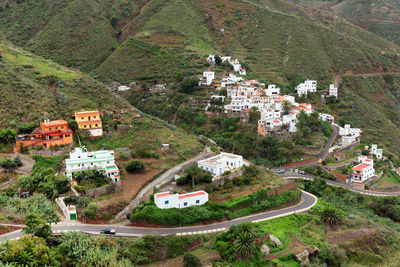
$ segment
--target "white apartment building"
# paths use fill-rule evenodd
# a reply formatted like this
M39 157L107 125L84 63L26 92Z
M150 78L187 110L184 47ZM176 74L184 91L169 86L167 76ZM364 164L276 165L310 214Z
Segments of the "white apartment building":
M202 169L210 172L215 176L222 175L225 171L237 169L242 167L243 163L243 157L240 155L235 155L235 154L223 152L215 156L202 160L198 161L197 166Z
M357 166L353 167L352 175L351 176L352 182L363 182L372 177L375 176L375 171L373 165L373 161L372 159L368 159L367 156L359 156L358 159L359 164Z
M213 72L203 72L203 77L200 79L199 84L200 85L207 85L207 86L211 85L215 77L215 73Z
M329 89L329 96L336 96L334 97L338 98L338 90L337 86L336 88L334 84L330 84Z
M202 190L201 191L197 191L184 194L174 194L167 192L158 193L154 195L154 202L158 208L162 209L177 208L179 209L197 205L201 205L205 204L208 200L208 193Z
M296 85L296 90L299 97L304 96L302 95L306 95L309 93L315 93L317 90L317 81L313 80L306 80L305 82L300 84L297 87Z
M350 144L359 141L362 133L361 129L357 128L351 128L350 124L347 124L343 127L339 127L339 135L343 137L341 139L343 144Z
M282 119L282 123L286 125L288 125L288 131L291 133L293 133L297 131L297 117L294 115L284 115Z
M88 152L85 147L82 148L78 147L72 152L70 152L70 158L65 160L66 162L66 170L65 175L72 180L77 173L92 170L97 170L102 172L113 181L118 181L120 178L119 168L115 165L114 150L103 150Z

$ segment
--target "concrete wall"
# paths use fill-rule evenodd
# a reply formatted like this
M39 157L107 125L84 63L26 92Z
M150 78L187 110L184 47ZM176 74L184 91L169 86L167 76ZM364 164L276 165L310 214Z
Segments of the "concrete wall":
M122 186L121 181L116 181L118 182L111 183L108 185L91 189L85 191L85 195L87 196L94 197L99 197L107 194L114 193L122 191Z

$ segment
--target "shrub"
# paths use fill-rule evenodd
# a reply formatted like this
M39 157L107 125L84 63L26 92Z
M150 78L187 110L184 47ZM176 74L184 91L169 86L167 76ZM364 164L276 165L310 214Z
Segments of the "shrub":
M192 254L186 254L183 258L184 267L201 267L201 263L200 259Z
M144 163L140 161L136 160L130 160L126 167L126 171L130 173L140 172L144 170L145 168Z
M96 204L92 203L90 203L87 207L84 212L85 216L86 216L91 219L95 219L96 217L96 215L98 207Z

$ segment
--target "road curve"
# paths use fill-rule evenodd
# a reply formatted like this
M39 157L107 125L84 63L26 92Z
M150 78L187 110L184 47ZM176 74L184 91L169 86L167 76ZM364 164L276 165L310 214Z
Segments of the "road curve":
M214 231L221 231L228 228L232 225L247 222L258 222L286 216L296 213L301 213L309 210L317 203L317 197L303 190L300 202L295 205L282 209L263 212L227 221L206 225L201 225L185 227L165 228L152 228L112 225L106 225L76 224L66 224L52 225L53 232L68 231L79 231L97 234L103 229L109 227L113 228L117 231L117 236L129 236L127 237L138 236L148 234L175 235L199 233L204 233ZM0 236L0 241L3 241L18 238L23 234L21 230L17 230Z

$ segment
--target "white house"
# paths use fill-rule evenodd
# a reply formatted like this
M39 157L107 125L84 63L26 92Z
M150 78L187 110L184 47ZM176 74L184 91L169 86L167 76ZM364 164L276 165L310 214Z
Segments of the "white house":
M131 88L127 86L122 85L118 87L118 91L122 92L123 91L127 91L131 89Z
M297 117L294 115L284 115L282 119L283 120L283 124L288 125L288 131L292 133L296 132L297 130Z
M215 176L222 175L225 171L230 170L241 168L243 164L243 158L241 155L237 155L223 152L215 156L202 160L198 161L197 166L202 169L210 172Z
M317 88L317 81L313 80L306 80L305 82L300 84L297 87L296 85L296 90L299 97L300 97L303 95L307 95L308 93L312 93L316 92Z
M242 75L246 75L246 73L247 73L245 68L239 68L239 74Z
M334 84L330 84L329 89L329 96L336 96L334 97L338 98L338 90L337 86L336 88Z
M161 209L177 208L179 209L188 207L196 205L201 205L205 204L208 200L208 193L202 190L201 191L197 191L184 194L174 194L167 192L158 193L154 195L154 201L157 207Z
M371 154L375 155L377 159L381 159L383 156L383 151L382 149L378 149L377 145L376 144L372 144L371 147L371 151L370 149Z
M233 70L237 72L239 72L241 67L241 65L238 59L236 59L232 62L231 63L232 67L233 65Z
M265 94L268 96L279 96L280 94L280 88L275 85L276 84L272 84L267 86L269 87L266 89L265 90Z
M334 123L334 117L332 115L323 113L319 113L319 119L323 121L327 121L331 123Z
M82 148L78 147L72 152L70 152L70 158L65 160L66 162L66 171L65 173L68 178L73 179L75 175L80 172L92 170L97 170L102 172L113 181L118 181L120 178L119 168L115 165L114 152L113 150L103 150L88 152L85 147Z
M375 171L373 165L373 161L372 159L368 159L367 156L359 156L358 159L359 164L357 166L353 167L352 175L351 176L352 182L363 182L368 179L374 176L375 176Z
M362 133L361 129L357 128L351 128L350 124L347 124L343 127L339 127L339 135L342 136L342 143L345 143L350 144L359 141Z
M209 55L207 58L207 62L211 63L209 64L214 64L215 62L215 55Z
M200 80L199 85L207 85L207 86L211 85L212 82L215 77L215 73L213 72L203 72L203 76Z

